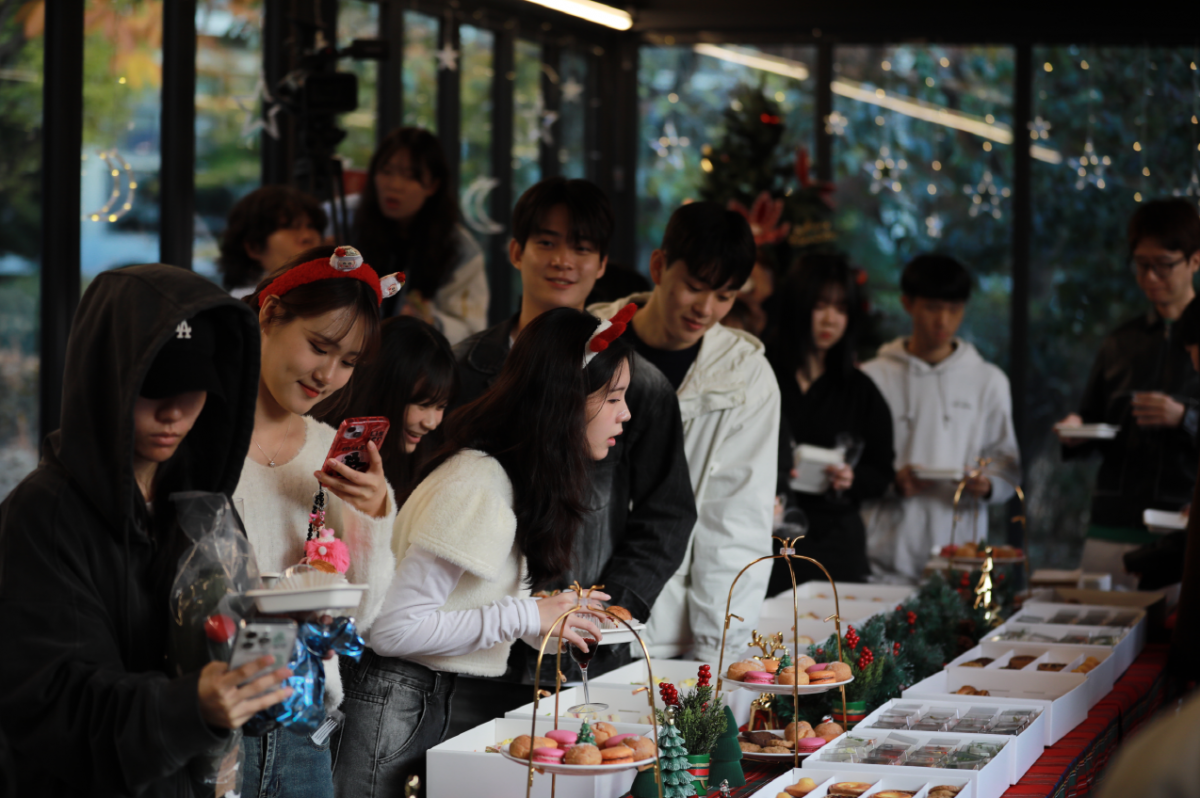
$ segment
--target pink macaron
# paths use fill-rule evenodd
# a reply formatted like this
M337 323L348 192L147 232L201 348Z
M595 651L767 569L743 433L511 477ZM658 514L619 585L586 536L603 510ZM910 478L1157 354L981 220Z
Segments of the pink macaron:
M818 663L808 667L806 670L807 673L812 673L816 671L824 670L828 670L827 663Z
M554 741L563 749L574 745L578 737L577 733L569 730L561 729L557 729L548 732L543 736Z
M622 733L609 738L605 743L603 747L610 748L620 744L627 739L639 737L639 735L635 733Z
M555 764L560 763L565 755L565 751L557 748L538 748L533 750L532 762L539 763Z
M743 683L750 684L774 684L774 674L764 671L752 671L744 674L743 679Z
M811 738L803 738L796 741L796 748L798 753L812 753L826 744L826 740L820 737L813 737Z

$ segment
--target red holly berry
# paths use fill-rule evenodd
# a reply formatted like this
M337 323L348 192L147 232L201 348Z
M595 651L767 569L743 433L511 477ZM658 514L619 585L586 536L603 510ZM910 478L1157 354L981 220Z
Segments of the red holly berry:
M705 687L710 686L711 674L711 668L707 665L702 665L698 670L698 686Z
M678 705L678 692L676 687L672 683L664 682L659 685L661 699L665 705Z
M906 618L907 622L910 626L915 624L917 617L916 613L913 611L909 611Z
M901 647L898 641L893 644L893 651L894 655L899 655Z
M899 604L895 607L896 612L902 612L903 610L903 606Z

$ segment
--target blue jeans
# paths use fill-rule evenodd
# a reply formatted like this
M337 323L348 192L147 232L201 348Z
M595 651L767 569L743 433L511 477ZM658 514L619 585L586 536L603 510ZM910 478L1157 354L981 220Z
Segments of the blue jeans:
M244 737L242 745L243 757L243 798L334 798L329 740L321 746L315 745L308 736L278 728L261 737Z
M412 774L422 777L422 794L427 792L425 781L425 755L427 750L442 741L449 725L451 701L457 674L436 671L402 659L379 656L368 648L357 664L343 657L340 661L345 696L341 707L346 719L332 741L335 789L339 798L390 798L404 795L404 783Z

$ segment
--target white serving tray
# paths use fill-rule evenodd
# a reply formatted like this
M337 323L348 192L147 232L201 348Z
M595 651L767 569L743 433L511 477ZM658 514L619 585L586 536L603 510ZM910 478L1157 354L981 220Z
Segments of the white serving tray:
M1001 751L980 770L954 770L896 765L831 762L823 758L834 752L839 740L846 736L861 737L867 736L856 730L833 740L806 759L800 768L805 771L811 769L837 770L842 767L863 773L874 774L881 779L907 777L921 779L931 785L963 782L964 778L973 782L975 798L1000 798L1011 784L1013 746L1013 738L1004 736L944 733L898 732L904 736L917 739L922 745L931 742L954 740L962 742L982 742L1003 744ZM897 732L878 732L878 737L882 738Z
M261 589L247 591L246 595L253 600L259 612L265 614L282 614L300 612L316 612L328 609L333 610L353 609L358 606L368 585L362 584L340 584L326 586L283 590Z
M760 694L765 693L788 696L795 694L801 696L819 694L847 685L854 681L853 675L850 679L844 681L811 685L757 684L747 684L739 681L727 679L723 680L723 689L730 689L735 686L747 691Z
M1043 706L1046 717L1046 746L1057 742L1086 718L1090 698L1085 674L1066 674L1066 679L1055 680L1053 684L1037 683L1022 671L954 668L938 672L902 692L903 698L913 700L922 699L956 703L998 703L1003 706ZM956 691L966 685L989 691L990 696L959 695Z
M1087 680L1089 708L1094 706L1112 690L1115 679L1115 664L1110 651L1085 651L1080 647L1033 643L1018 643L1006 641L985 641L948 664L947 668L959 668L964 663L982 657L989 657L995 660L981 670L1001 669L1008 663L1012 656L1033 655L1036 659L1019 672L1045 676L1053 676L1068 673L1087 657L1092 656L1099 660L1099 665L1084 675ZM1060 662L1068 664L1062 671L1054 672L1038 671L1036 666L1043 662ZM966 671L982 669L972 668L961 668Z
M1110 440L1115 438L1120 430L1119 426L1101 423L1093 424L1072 425L1056 424L1053 429L1064 438L1083 440L1095 439L1100 440Z
M654 763L654 758L611 765L574 765L554 763L535 763L535 766L546 774L550 774L577 777L596 776L605 776L626 771L634 771L643 766ZM512 755L509 751L509 745L504 745L499 752L504 758L519 767L526 767L528 762Z
M964 472L962 468L952 468L914 467L913 472L913 476L920 480L927 481L939 481L960 482L964 476Z
M530 733L531 719L504 719L486 722L430 749L426 755L426 781L428 798L461 798L472 795L505 796L524 796L528 775L528 768L500 754L485 751L489 746L496 747L501 741ZM560 777L556 779L556 798L618 798L628 793L636 773L633 769L588 776ZM535 774L532 795L538 798L551 798L551 774ZM644 736L652 736L650 725L614 724L619 733L631 732ZM558 728L578 731L582 721L560 718ZM541 734L554 728L553 721L538 719L537 732Z
M1038 614L1052 619L1062 613L1074 612L1079 614L1081 623L1084 618L1094 613L1109 612L1109 617L1104 626L1119 626L1123 615L1135 617L1133 624L1124 626L1128 631L1117 647L1115 661L1114 678L1122 673L1144 649L1148 632L1148 622L1145 610L1137 607L1117 605L1091 604L1072 604L1034 600L1026 602L1017 618Z
M699 666L706 663L695 661L650 659L650 665L656 682L665 680L675 685L681 693L695 687ZM600 675L589 676L589 688L594 691L598 687L616 687L629 692L647 683L646 660L638 659L629 664ZM728 690L723 691L725 704L730 707L739 726L749 722L750 706L756 696L742 689ZM656 683L652 690L655 706L659 709L664 709ZM712 675L711 684L716 687L718 663L709 663ZM646 706L644 695L639 693L635 700L641 702L639 706Z
M1187 526L1187 516L1180 512L1173 512L1151 509L1146 509L1143 513L1143 522L1151 532L1160 533L1167 533L1185 530Z
M889 733L894 729L876 729L875 722L893 707L920 707L934 709L954 708L964 715L974 707L997 708L1002 711L1017 709L1036 710L1040 713L1019 735L991 735L1011 738L1014 748L1011 760L1012 769L1009 775L1010 782L1015 785L1044 752L1046 735L1045 726L1047 717L1043 706L1033 702L1023 707L997 703L990 704L988 697L978 697L979 701L975 703L964 703L928 700L893 699L886 702L856 725L854 731L854 736L871 736L867 730L875 730L881 735ZM957 734L952 730L944 733L951 736Z
M882 790L901 790L914 792L913 798L926 798L931 787L939 785L961 786L961 790L955 798L975 798L979 793L975 791L974 779L963 777L964 771L952 771L954 775L940 780L938 775L950 772L923 768L907 769L923 771L922 775L894 774L882 774L857 769L857 765L851 764L843 768L826 765L819 767L805 767L790 770L763 786L750 798L773 798L804 777L812 778L818 786L805 798L826 798L829 786L843 782L872 783L872 787L860 797L867 798Z

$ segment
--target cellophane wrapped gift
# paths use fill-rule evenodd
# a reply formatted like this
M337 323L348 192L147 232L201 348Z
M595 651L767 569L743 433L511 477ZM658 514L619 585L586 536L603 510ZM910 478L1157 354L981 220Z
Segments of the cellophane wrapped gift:
M245 593L262 586L254 553L226 496L218 493L185 492L170 495L177 514L177 522L191 544L181 557L169 597L170 607L169 662L177 675L197 672L210 662L230 660L238 622L253 612L253 605ZM196 796L219 796L241 793L241 730L233 730L222 743L189 763L188 768Z

